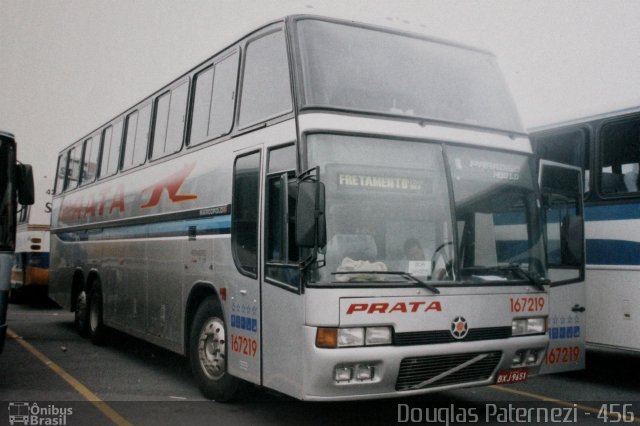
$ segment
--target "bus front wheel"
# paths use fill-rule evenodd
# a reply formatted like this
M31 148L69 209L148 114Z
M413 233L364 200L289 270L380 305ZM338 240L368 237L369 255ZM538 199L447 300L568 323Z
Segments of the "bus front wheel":
M196 312L191 329L189 345L189 356L192 371L204 396L219 402L228 402L234 397L239 385L239 379L232 376L227 372L227 334L222 311L219 301L211 295L203 301Z

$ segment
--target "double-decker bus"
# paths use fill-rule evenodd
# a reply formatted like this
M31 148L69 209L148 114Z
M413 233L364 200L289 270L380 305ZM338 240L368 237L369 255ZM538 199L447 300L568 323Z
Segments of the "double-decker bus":
M633 107L550 125L534 129L532 134L536 153L541 158L571 164L584 169L584 189L586 232L586 291L589 308L587 312L587 344L634 351L640 351L640 314L637 309L640 304L640 182L639 178L640 152L640 107Z
M18 222L16 236L15 260L11 273L11 279L12 299L24 297L46 295L48 283L49 267L50 237L49 232L51 207L52 181L47 175L37 175L34 180L34 184L37 194L33 205L22 208L18 216Z
M406 396L447 389L522 381L536 374L582 367L584 355L580 343L583 313L570 310L582 305L583 273L580 170L548 163L539 168L495 60L488 52L386 28L305 15L289 17L260 27L59 152L51 226L50 297L75 312L75 327L99 344L109 326L187 356L203 395L219 401L230 400L247 381L305 400L340 400ZM562 338L550 340L546 325L562 317ZM548 245L558 253L550 260Z
M17 220L16 222L16 214L19 203L24 206L32 204L34 197L32 172L30 166L22 164L17 164L15 137L10 133L0 130L0 352L3 351L7 328L7 312L10 288L10 277L14 256Z

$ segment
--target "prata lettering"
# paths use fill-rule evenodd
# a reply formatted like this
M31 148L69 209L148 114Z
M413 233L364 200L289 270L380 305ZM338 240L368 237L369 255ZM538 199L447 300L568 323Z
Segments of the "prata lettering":
M376 313L385 314L393 313L397 312L402 313L409 313L434 311L441 312L442 310L441 303L438 301L433 301L429 302L425 301L416 301L414 302L398 302L394 304L384 302L380 303L355 303L350 305L347 309L346 314L349 315L359 312L368 314L372 314Z

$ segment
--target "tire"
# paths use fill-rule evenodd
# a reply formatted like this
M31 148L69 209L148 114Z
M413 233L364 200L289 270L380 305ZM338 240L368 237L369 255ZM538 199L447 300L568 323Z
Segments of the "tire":
M103 322L103 308L101 286L97 281L92 287L90 294L91 294L88 306L88 335L94 345L104 345L106 338L106 327Z
M192 371L203 395L207 398L220 402L228 402L233 399L240 385L240 380L227 372L227 358L228 346L226 341L227 333L222 311L219 301L213 295L204 300L198 308L192 324L189 340L189 356Z
M88 337L88 332L89 314L87 300L87 295L84 288L80 290L80 291L76 297L75 308L74 325L77 332L83 337Z

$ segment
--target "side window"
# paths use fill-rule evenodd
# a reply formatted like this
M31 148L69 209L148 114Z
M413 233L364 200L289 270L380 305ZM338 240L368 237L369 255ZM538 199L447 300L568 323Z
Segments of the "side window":
M588 193L590 189L589 132L585 129L571 129L563 132L550 135L544 135L537 138L536 143L538 154L540 158L561 163L583 168L584 172L584 193Z
M602 128L600 136L600 155L599 159L600 185L600 192L604 195L638 193L640 181L639 173L640 157L640 117L634 119L607 124Z
M84 144L81 177L81 185L85 185L95 181L97 171L100 139L99 135L95 135L85 140Z
M257 277L257 266L258 216L260 164L260 152L254 153L237 158L234 165L232 205L231 232L232 251L235 262L241 272L253 278Z
M297 287L299 286L299 277L298 262L300 258L299 249L295 243L295 212L297 193L297 186L295 176L295 149L293 145L282 148L275 149L269 152L266 203L266 237L265 258L266 262L265 273L266 277L273 281Z
M76 188L78 185L80 175L81 157L81 150L80 146L75 146L68 152L67 169L67 176L65 182L65 190Z
M55 194L59 194L63 192L64 188L64 183L66 175L67 156L65 154L61 154L58 158L57 169L57 175L54 192Z
M211 108L211 97L213 84L214 68L210 67L196 75L194 81L194 95L190 139L190 145L194 145L206 139L208 134L210 112Z
M190 139L189 144L194 145L229 133L232 127L234 111L238 64L238 53L236 52L205 70L196 75L194 85L194 100Z
M122 168L124 170L143 164L146 158L151 116L151 104L149 104L138 111L133 112L127 116L126 123L126 128L124 144L124 154Z
M289 76L288 61L283 30L279 30L251 42L247 46L240 109L239 126L243 128L291 111L292 105Z
M119 121L108 127L103 132L103 142L101 148L101 156L99 177L102 178L114 175L117 171L119 165L120 153L120 148L122 139L123 121L119 119Z
M181 150L184 132L187 101L188 97L188 80L184 82L156 99L156 111L154 127L154 135L151 159L156 159Z

